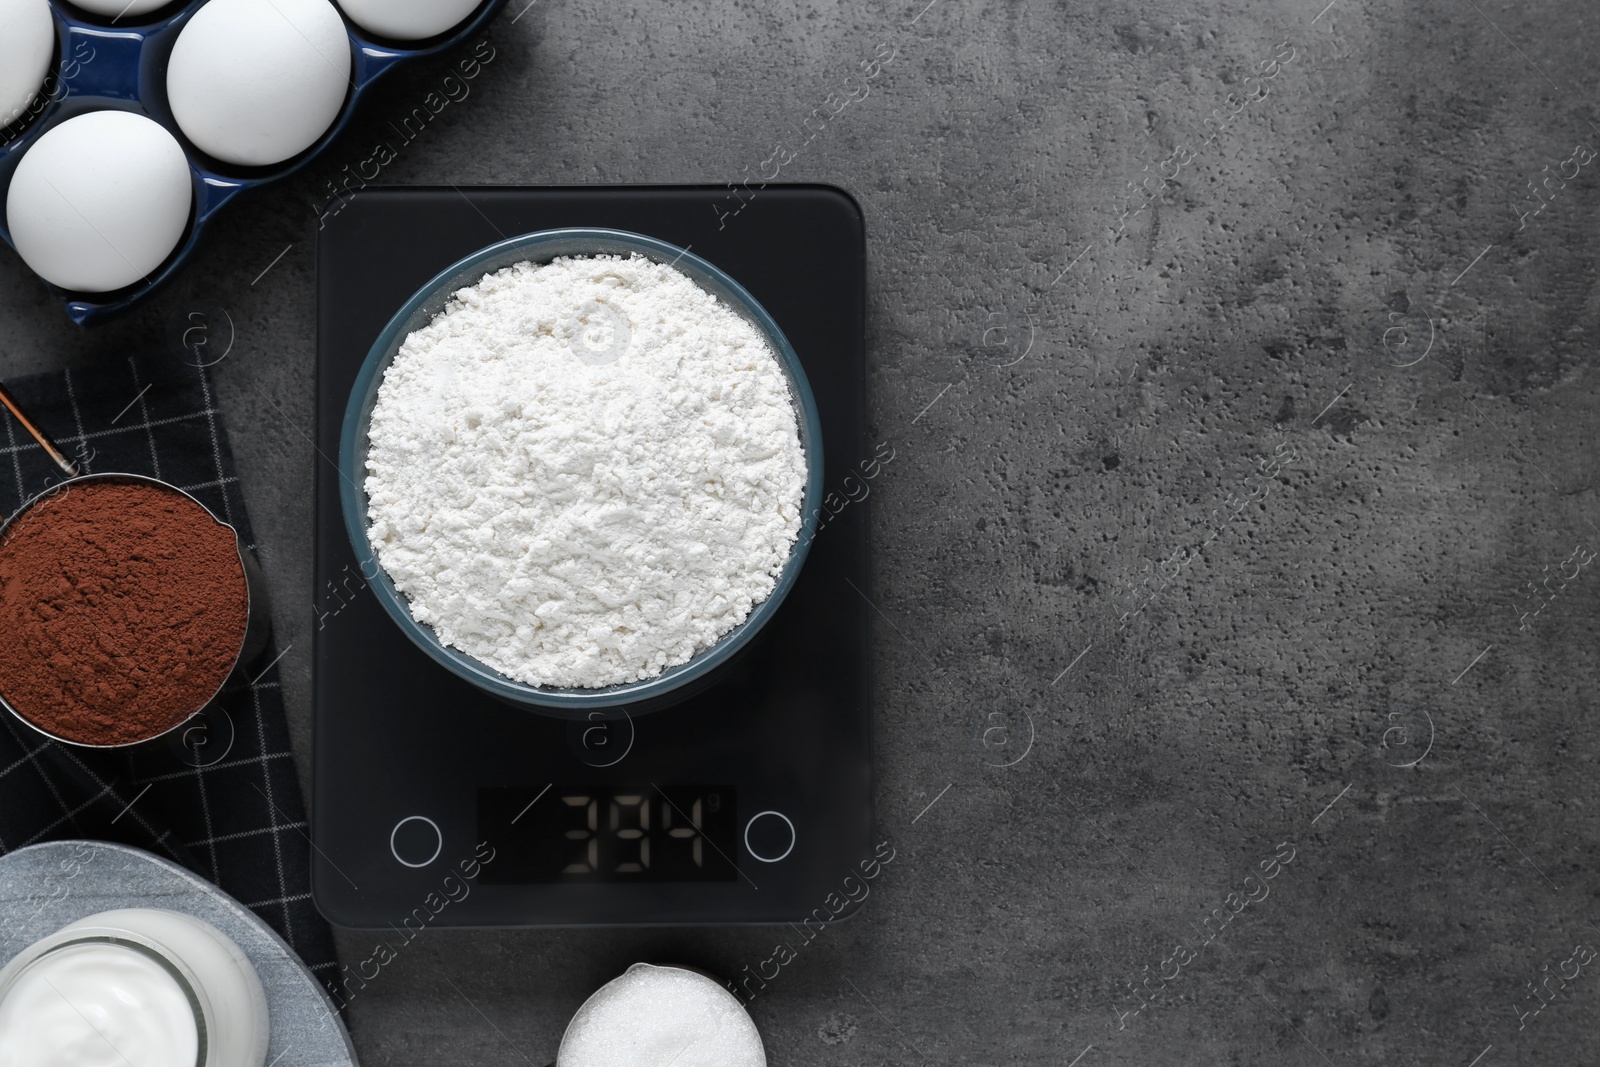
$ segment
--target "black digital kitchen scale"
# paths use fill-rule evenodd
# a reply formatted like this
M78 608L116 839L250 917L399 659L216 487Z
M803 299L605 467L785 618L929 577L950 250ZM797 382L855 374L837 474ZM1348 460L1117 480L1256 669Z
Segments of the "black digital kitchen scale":
M313 896L324 916L347 927L431 926L540 926L791 922L832 913L845 881L872 852L866 503L844 503L843 481L873 458L865 411L865 243L861 211L844 192L825 186L786 186L734 195L725 187L418 188L361 190L324 218L318 252L313 835ZM559 227L609 227L650 235L692 250L742 283L776 320L801 358L821 416L830 512L793 590L756 639L680 704L561 715L504 704L436 665L400 632L365 585L342 523L335 455L349 391L369 348L395 311L431 277L471 252L509 236Z

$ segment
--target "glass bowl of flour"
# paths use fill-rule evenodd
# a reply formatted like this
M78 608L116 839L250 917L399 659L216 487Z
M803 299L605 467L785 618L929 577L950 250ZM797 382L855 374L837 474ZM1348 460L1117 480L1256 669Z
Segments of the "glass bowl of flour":
M778 609L800 573L820 515L823 463L820 419L804 370L777 323L740 284L702 258L655 238L613 229L559 229L513 237L472 254L435 277L400 309L368 352L347 404L339 453L342 513L363 576L390 617L424 653L461 678L514 704L570 713L627 704L646 711L687 693L747 644Z

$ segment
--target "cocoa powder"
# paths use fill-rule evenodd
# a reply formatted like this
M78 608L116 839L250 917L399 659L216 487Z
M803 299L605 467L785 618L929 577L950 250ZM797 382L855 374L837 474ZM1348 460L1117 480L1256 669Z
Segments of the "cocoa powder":
M90 745L126 744L153 737L186 720L214 695L231 670L242 646L248 619L248 589L234 533L182 493L148 483L107 480L71 484L27 508L0 539L0 695L19 714L52 735Z

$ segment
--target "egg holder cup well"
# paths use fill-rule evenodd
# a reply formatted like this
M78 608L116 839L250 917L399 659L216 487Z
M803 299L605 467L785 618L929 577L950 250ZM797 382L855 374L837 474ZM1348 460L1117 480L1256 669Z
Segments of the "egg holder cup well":
M194 249L211 217L238 194L286 178L323 152L343 131L364 92L381 76L401 62L446 51L480 30L507 0L486 0L457 26L436 37L400 45L362 32L341 13L352 48L350 88L338 117L313 145L282 163L263 167L238 166L217 161L195 147L179 127L166 99L166 64L181 31L206 0L128 18L127 27L92 19L65 4L51 1L57 32L56 55L40 94L14 125L0 129L0 206L20 159L43 134L68 119L90 111L115 109L143 115L168 129L185 151L194 186L190 218L185 234L167 258L144 279L129 286L104 293L73 292L39 279L63 300L69 317L80 325L91 325L123 312L148 297L175 274ZM8 224L0 210L0 237L15 250Z

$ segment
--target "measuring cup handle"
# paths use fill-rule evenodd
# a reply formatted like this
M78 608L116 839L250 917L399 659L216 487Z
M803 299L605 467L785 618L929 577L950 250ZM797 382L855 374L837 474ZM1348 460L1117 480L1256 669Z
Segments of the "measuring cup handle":
M79 467L58 448L50 438L26 413L9 389L0 382L0 402L33 438L58 466L70 476L75 477L81 473Z

